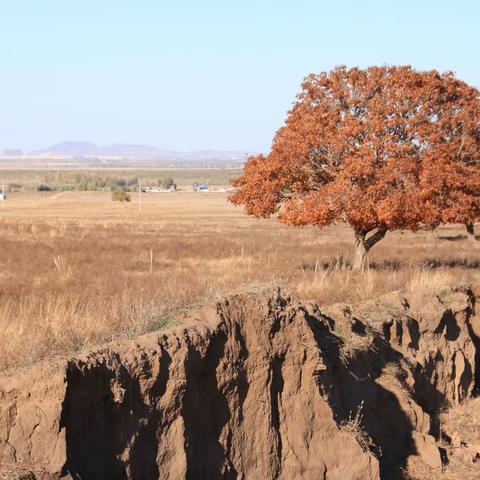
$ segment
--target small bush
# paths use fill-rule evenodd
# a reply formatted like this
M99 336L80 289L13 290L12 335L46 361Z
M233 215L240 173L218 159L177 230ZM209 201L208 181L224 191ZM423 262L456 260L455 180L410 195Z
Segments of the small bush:
M42 184L37 187L37 191L52 191L52 189L49 185L43 184Z
M116 190L112 192L112 200L115 201L126 202L130 202L131 198L130 194L128 193L124 190Z

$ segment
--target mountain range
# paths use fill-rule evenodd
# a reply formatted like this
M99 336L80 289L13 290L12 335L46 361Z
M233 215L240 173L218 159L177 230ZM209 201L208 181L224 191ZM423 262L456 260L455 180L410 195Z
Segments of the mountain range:
M115 144L104 146L99 146L90 142L78 141L66 141L51 146L45 149L35 151L28 153L39 155L58 155L74 157L116 157L146 159L194 160L244 160L247 154L245 151L231 150L200 150L187 152L168 150L153 146L137 144Z

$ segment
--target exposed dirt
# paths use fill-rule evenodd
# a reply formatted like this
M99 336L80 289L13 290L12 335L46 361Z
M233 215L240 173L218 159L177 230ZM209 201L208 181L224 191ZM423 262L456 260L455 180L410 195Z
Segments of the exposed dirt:
M135 340L114 343L73 359L40 364L16 376L0 377L0 478L72 479L251 479L301 479L356 480L442 477L450 466L478 461L471 439L462 439L462 431L448 432L441 413L450 408L460 409L468 400L478 385L478 332L474 292L468 289L447 291L440 295L391 295L355 306L336 305L322 311L314 304L297 302L279 292L238 295L186 317L180 327L139 337ZM419 476L423 470L431 476Z

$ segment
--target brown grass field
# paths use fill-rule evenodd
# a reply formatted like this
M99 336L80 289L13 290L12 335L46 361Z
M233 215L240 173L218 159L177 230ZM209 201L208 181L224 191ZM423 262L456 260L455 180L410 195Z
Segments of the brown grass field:
M298 229L279 225L274 219L262 220L247 217L241 210L228 203L225 193L194 193L144 194L140 212L136 193L129 204L112 202L110 192L12 193L0 210L1 227L0 286L0 371L8 372L42 359L82 349L89 344L107 341L118 336L134 336L173 322L178 311L208 302L227 293L274 284L284 285L300 298L317 300L321 305L339 301L353 302L403 288L411 289L464 282L478 282L480 275L480 242L464 240L462 226L446 226L434 232L392 232L371 251L372 268L368 272L352 273L345 264L353 254L353 234L347 226L339 225L322 230L315 228Z

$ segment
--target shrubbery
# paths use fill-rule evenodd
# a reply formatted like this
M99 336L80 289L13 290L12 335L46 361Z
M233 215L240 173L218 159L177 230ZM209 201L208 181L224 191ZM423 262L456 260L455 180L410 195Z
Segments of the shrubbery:
M130 194L124 190L122 189L117 189L119 190L114 190L112 193L112 200L115 201L126 202L130 202L131 198Z
M166 177L159 180L159 182L160 186L165 189L170 189L174 184L174 179L171 177Z

